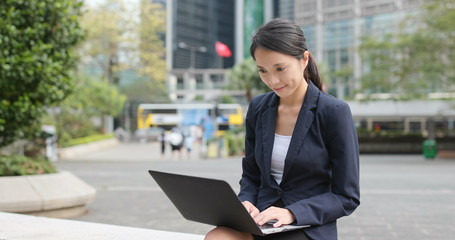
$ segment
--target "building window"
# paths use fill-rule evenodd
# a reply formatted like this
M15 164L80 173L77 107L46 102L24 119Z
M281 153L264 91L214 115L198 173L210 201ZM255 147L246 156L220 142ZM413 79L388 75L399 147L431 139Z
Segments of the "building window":
M396 27L395 21L396 17L396 13L387 13L385 14L365 17L361 19L361 35L374 35L378 36L384 35L388 33L394 32Z
M301 29L303 30L307 45L307 48L311 50L309 51L316 51L317 48L316 43L316 39L315 28L312 24L311 26L305 26Z
M340 52L340 64L342 67L348 65L349 65L349 54L348 49L341 49Z
M197 74L196 76L195 74L196 85L196 89L205 89L204 83L203 80L203 75L201 74Z
M214 90L215 89L221 89L225 86L224 79L223 75L217 74L213 74L211 75L210 76L211 81L213 85Z
M184 82L184 81L183 77L178 77L177 80L177 89L180 90L185 89Z

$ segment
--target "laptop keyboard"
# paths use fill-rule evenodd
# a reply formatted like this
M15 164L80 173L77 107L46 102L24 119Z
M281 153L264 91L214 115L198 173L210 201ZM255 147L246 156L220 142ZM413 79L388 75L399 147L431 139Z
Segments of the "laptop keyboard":
M273 223L268 222L262 225L258 225L260 229L265 229L274 228Z

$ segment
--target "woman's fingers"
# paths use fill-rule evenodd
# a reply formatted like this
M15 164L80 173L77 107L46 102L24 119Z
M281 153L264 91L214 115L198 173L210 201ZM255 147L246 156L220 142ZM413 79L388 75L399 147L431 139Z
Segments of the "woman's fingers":
M242 202L242 203L247 210L254 219L259 213L259 210L251 203L249 201L246 201Z
M273 224L274 227L279 227L283 225L291 224L295 219L294 215L287 209L283 208L274 207L270 207L257 215L255 218L256 223L260 225L262 225L266 223L271 220L276 220L278 221Z

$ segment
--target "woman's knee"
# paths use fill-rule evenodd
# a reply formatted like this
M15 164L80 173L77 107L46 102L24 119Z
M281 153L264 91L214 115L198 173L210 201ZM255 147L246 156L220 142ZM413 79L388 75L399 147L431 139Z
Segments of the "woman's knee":
M251 234L241 232L225 227L218 227L212 230L206 235L204 240L253 240L253 238Z

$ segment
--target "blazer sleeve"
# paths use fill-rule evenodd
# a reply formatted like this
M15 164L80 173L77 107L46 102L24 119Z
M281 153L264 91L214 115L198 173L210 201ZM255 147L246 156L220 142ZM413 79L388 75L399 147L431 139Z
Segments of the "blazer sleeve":
M358 140L351 113L348 105L344 103L335 106L330 114L325 116L326 120L325 128L326 136L326 147L329 154L331 169L331 191L305 199L300 200L286 207L296 216L297 225L303 225L307 224L316 225L322 225L333 221L343 216L351 214L360 203L359 178L359 161Z
M256 110L254 106L255 98L250 103L247 113L245 121L246 132L245 139L245 156L242 160L242 176L240 182L240 191L238 196L241 201L248 201L255 205L256 205L258 190L260 186L260 170L257 164L255 156L255 134L256 116L255 112Z

